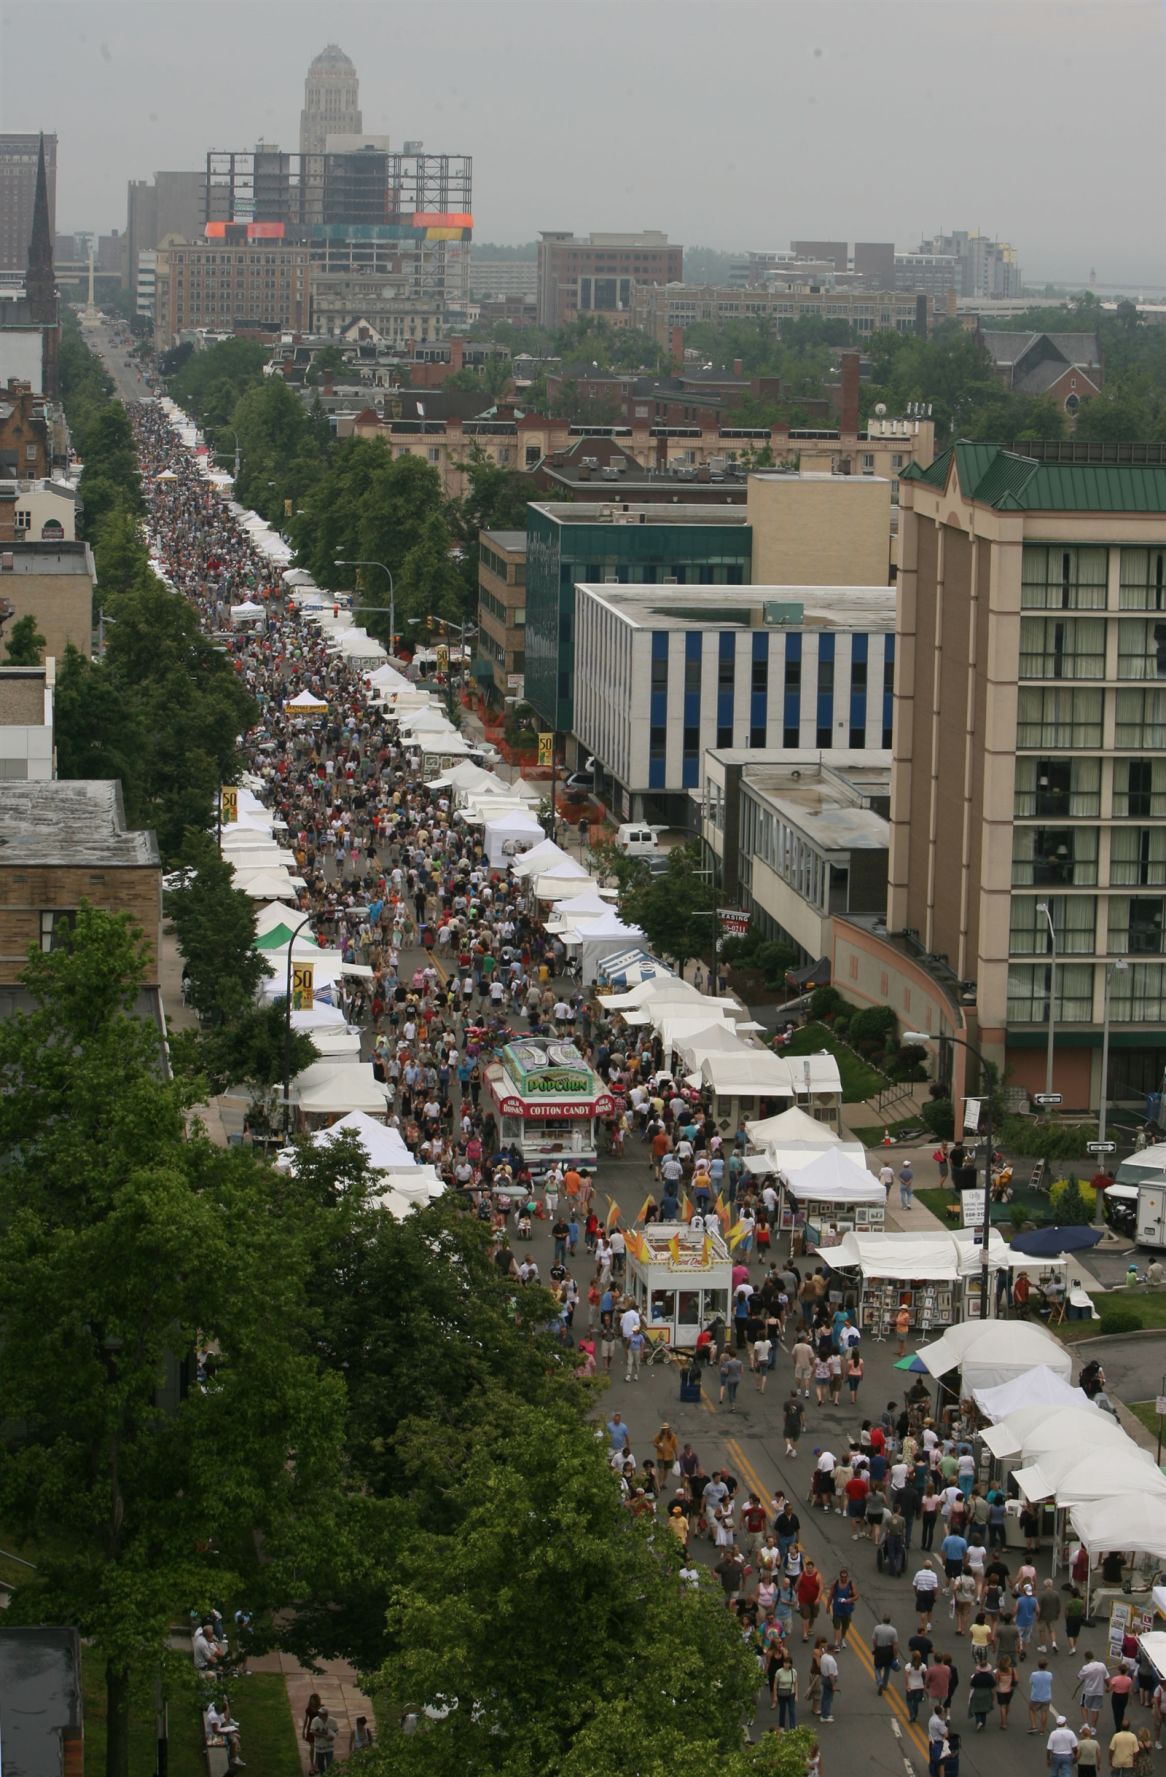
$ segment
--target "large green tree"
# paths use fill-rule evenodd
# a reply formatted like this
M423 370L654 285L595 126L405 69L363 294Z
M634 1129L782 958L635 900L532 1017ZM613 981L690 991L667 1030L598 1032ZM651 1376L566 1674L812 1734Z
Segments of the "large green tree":
M332 1534L339 1500L343 1385L311 1356L304 1292L314 1259L270 1172L245 1153L216 1149L186 1128L184 1093L164 1075L156 1026L132 1010L146 963L143 942L124 919L82 908L68 948L31 955L24 978L32 1008L0 1023L0 1267L6 1282L0 1297L0 1523L37 1548L36 1571L14 1596L10 1613L20 1620L75 1622L104 1664L108 1699L106 1777L129 1777L129 1706L134 1683L158 1674L172 1622L211 1602L243 1601L261 1617L293 1600ZM199 1346L215 1350L213 1384L193 1386L193 1355Z
M185 881L167 896L167 908L175 929L188 977L190 1004L212 1025L222 1025L251 1009L267 968L261 955L255 948L256 924L255 901L233 885L232 866L220 856L213 841L203 832L190 832L184 842Z
M709 877L701 873L697 848L684 844L669 851L667 870L653 877L633 860L631 870L622 872L620 903L621 915L644 931L654 949L674 960L681 972L693 957L709 957L715 937L713 911L717 899Z

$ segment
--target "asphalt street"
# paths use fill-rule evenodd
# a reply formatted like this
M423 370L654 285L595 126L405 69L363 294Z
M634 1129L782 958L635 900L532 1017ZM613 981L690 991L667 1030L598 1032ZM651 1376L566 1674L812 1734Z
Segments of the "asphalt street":
M829 1584L845 1565L861 1592L848 1650L840 1655L841 1681L832 1723L820 1728L827 1773L861 1767L896 1774L927 1769L927 1746L922 1726L909 1723L899 1674L884 1697L877 1696L869 1647L870 1630L888 1611L904 1645L917 1626L910 1581L921 1557L913 1548L904 1575L896 1580L878 1572L871 1544L852 1541L844 1518L810 1511L806 1496L817 1450L828 1448L842 1456L864 1417L876 1417L889 1400L901 1402L907 1377L893 1368L896 1344L863 1344L865 1372L856 1412L848 1404L820 1409L810 1401L798 1458L785 1458L780 1414L793 1377L788 1356L782 1351L763 1395L747 1373L733 1413L717 1405L715 1379L699 1405L680 1402L678 1370L660 1364L645 1367L638 1382L627 1383L618 1357L596 1415L604 1423L618 1407L629 1426L635 1455L650 1454L649 1441L664 1419L697 1450L707 1472L727 1464L746 1494L755 1490L767 1501L778 1486L797 1504L803 1544ZM993 1719L983 1735L966 1732L961 1749L962 1769L974 1777L1013 1777L1045 1770L1044 1740L1027 1734L1027 1667L1022 1667L1021 1685L1008 1730L1001 1732ZM653 1183L649 1164L635 1143L623 1160L600 1160L596 1192L604 1214L610 1193L626 1218L634 1218ZM949 1607L941 1603L931 1630L939 1652L952 1653L959 1677L952 1723L962 1735L971 1728L967 1707L971 1656L964 1639L955 1635ZM1071 1703L1079 1662L1066 1652L1062 1636L1060 1654L1053 1656L1055 1705L1076 1724L1080 1711ZM536 1222L533 1251L545 1279L553 1256L547 1222ZM756 1738L775 1723L763 1688L751 1731ZM576 1330L586 1326L585 1293L591 1266L580 1257L575 1273L585 1300L576 1314ZM794 1655L803 1697L810 1663L795 1626ZM1052 1570L1047 1549L1036 1558L1041 1579ZM711 1545L702 1543L697 1553L711 1565ZM759 1283L768 1261L751 1267ZM1009 1551L1010 1566L1018 1565L1019 1554ZM1141 1726L1142 1711L1133 1711L1135 1726Z
M96 328L85 325L83 320L83 332L86 343L97 352L114 383L117 394L123 401L130 402L154 399L154 395L144 380L135 362L131 368L126 365L127 350L115 342L112 330L107 322L103 321Z

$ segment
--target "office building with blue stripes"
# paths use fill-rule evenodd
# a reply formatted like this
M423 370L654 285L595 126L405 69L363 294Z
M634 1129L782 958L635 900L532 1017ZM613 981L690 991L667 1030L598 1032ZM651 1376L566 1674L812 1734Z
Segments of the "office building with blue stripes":
M686 825L690 791L701 784L704 753L713 748L817 750L828 758L836 749L881 751L891 746L895 648L895 592L889 586L621 586L581 583L575 587L574 728L581 748L594 757L603 798L620 816Z

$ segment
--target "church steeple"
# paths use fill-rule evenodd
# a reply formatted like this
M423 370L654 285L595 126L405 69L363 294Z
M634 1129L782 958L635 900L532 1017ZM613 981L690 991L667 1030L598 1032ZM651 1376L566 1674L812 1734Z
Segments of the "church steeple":
M44 138L42 132L39 145L32 232L29 244L25 286L27 308L30 319L40 324L43 330L42 373L42 393L50 397L58 395L57 370L59 318L50 217Z
M44 141L43 132L40 137L34 202L32 231L28 253L26 284L26 292L30 300L40 300L46 294L51 301L55 288L55 278Z

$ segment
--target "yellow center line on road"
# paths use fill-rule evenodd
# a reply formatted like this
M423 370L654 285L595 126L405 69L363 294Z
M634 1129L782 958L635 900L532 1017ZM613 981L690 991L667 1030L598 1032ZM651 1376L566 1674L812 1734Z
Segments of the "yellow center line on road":
M888 1685L881 1694L901 1723L913 1745L926 1756L929 1751L925 1730L916 1722L911 1721L907 1707L899 1693ZM772 1496L772 1489L766 1487L738 1440L725 1439L725 1448L734 1466L740 1470L750 1488L763 1502ZM868 1675L875 1679L873 1656L868 1645L852 1626L845 1645L857 1653Z

